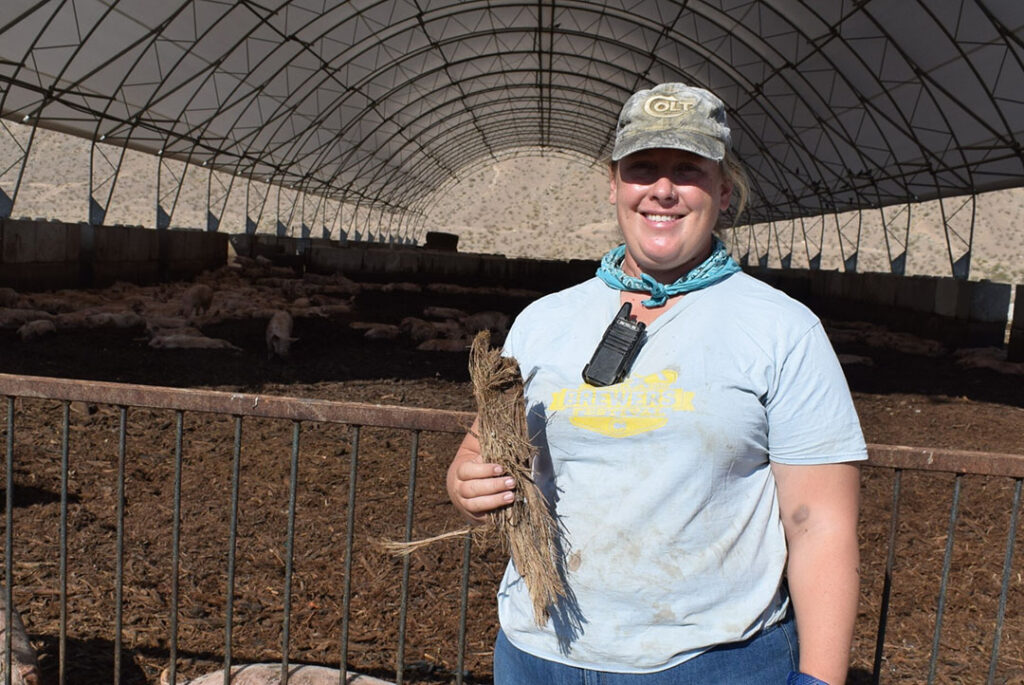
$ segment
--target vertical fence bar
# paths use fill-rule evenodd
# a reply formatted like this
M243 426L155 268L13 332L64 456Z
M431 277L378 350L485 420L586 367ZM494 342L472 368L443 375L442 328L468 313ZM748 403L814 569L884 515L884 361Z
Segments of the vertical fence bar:
M339 685L346 685L347 679L348 643L350 623L351 577L353 559L355 508L356 500L358 465L358 458L360 439L360 426L352 425L349 484L347 513L343 592L341 652L339 669L340 673Z
M462 685L464 680L468 607L468 602L472 537L472 532L468 532L465 536L463 550L461 587L460 596L460 610L458 634L458 647L457 664L456 685Z
M895 558L895 549L899 518L899 510L902 469L896 469L894 475L892 505L889 535L878 626L876 634L876 644L872 675L872 684L878 685L880 676L887 622L892 580Z
M934 682L936 673L940 638L950 570L958 511L962 478L962 474L956 474L954 481L950 518L940 586L931 656L930 660L928 681L929 685Z
M168 682L172 684L176 683L176 670L178 639L178 623L180 583L179 579L180 567L181 492L183 448L183 412L179 409L176 413L174 478L173 489L172 551L171 588L171 598L169 666L169 675Z
M284 604L282 634L282 652L280 685L288 685L288 662L290 635L291 600L296 508L298 469L299 443L301 423L294 420L293 425L292 448L289 487L289 500L286 542Z
M1015 482L1014 494L1004 560L1000 592L989 672L987 682L990 685L994 684L1006 607L1008 591L1011 575L1014 550L1020 508L1023 479L1017 478Z
M399 641L396 662L396 685L403 685L404 677L405 642L408 606L408 591L411 560L411 555L403 555L399 626ZM412 432L412 442L407 500L406 520L404 542L411 542L414 517L414 509L419 437L420 432L417 430Z
M235 422L230 509L229 540L226 597L224 665L224 685L230 685L231 674L233 611L233 602L235 579L235 564L238 518L238 510L240 479L240 470L242 435L242 416L235 416Z
M123 638L122 640L123 620L124 539L125 499L125 481L127 441L127 407L122 405L119 409L118 466L117 501L116 506L117 514L115 585L115 634L114 657L114 685L119 685L121 681Z
M13 606L13 563L12 559L13 551L13 505L14 487L13 483L14 419L14 397L7 397L7 425L5 471L5 547L4 570L5 575L4 590L4 613L5 625L8 629L4 629L4 656L3 660L4 674L4 685L11 685L12 655L12 632L9 628L12 624Z
M61 459L60 510L59 535L59 626L58 649L58 685L64 685L66 678L67 610L67 562L68 502L69 475L70 459L70 401L63 401L63 423Z

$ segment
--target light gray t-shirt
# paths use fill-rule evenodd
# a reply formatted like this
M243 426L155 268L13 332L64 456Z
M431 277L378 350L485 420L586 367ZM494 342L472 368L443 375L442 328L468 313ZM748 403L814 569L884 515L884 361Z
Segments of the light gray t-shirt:
M527 588L510 561L498 593L499 619L507 638L520 649L546 659L591 669L624 672L651 672L674 666L717 644L743 640L784 617L789 601L780 585L787 552L769 460L790 464L821 464L865 459L867 449L840 365L818 319L800 303L745 274L738 273L712 286L686 295L647 328L646 339L625 381L599 389L585 384L580 374L619 307L619 293L595 278L534 302L519 315L506 340L504 354L517 358L524 378L529 428L538 452L533 473L563 528L562 557L571 598L555 608L545 628L536 627Z

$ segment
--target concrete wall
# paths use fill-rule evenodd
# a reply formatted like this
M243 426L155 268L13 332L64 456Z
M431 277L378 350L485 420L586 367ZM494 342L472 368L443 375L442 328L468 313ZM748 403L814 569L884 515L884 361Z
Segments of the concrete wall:
M749 271L752 275L781 289L807 304L822 317L844 320L862 320L884 324L891 328L938 340L951 347L1004 346L1012 285L986 281L967 281L931 276L901 276L885 273L848 273L835 271L779 270L755 269Z
M404 281L423 284L435 282L451 283L471 286L496 285L550 292L584 280L594 274L599 262L590 260L539 260L509 259L500 255L483 255L453 252L446 249L396 247L385 244L348 242L344 248L329 240L280 237L264 234L253 235L237 234L230 237L237 254L251 257L262 256L277 264L324 273L339 272L355 280L375 282Z
M81 244L80 235L76 225L59 223L0 220L0 284L20 290L36 290L40 284L53 284L46 287L58 288L77 286L79 279L78 256Z
M1012 286L1006 284L927 276L900 276L884 273L854 273L814 270L771 270L752 268L747 271L807 304L822 317L873 322L940 341L951 347L1004 346ZM344 248L332 241L288 238L260 234L232 236L232 243L239 254L264 256L276 262L324 273L339 272L353 279L374 281L397 280L421 283L442 282L470 285L500 285L550 292L592 277L598 266L598 260L573 260L569 261L510 259L501 256L465 254L449 251L349 242ZM1017 297L1016 349L1024 346L1024 297Z
M120 280L138 283L190 279L202 271L226 264L228 240L239 255L265 257L277 264L323 273L339 272L358 281L442 282L469 285L495 285L551 292L592 277L598 267L598 260L540 260L508 259L499 255L463 254L449 250L350 242L343 246L332 240L240 234L231 235L194 230L161 230L8 219L0 222L0 285L28 291L72 287L101 287ZM1012 285L998 283L957 280L939 277L810 270L771 270L752 268L747 272L803 301L822 317L875 322L943 342L950 347L1004 346ZM1024 361L1024 286L1018 286L1008 352L1010 359Z
M144 284L165 280L190 279L204 270L217 268L226 264L228 237L224 234L172 229L158 231L141 227L100 226L20 219L0 219L0 285L23 291L35 291L80 287L101 287L120 281Z

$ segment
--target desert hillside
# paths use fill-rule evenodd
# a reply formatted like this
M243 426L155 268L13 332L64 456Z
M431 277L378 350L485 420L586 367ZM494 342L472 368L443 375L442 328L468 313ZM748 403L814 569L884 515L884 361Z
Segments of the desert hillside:
M613 211L609 201L605 167L562 156L512 158L485 166L425 198L426 217L416 225L390 226L390 231L422 242L426 231L445 231L460 235L459 251L554 259L597 258L618 240ZM87 218L89 149L87 141L40 129L35 137L12 215L83 222ZM1024 188L979 195L976 208L971 278L1024 284ZM349 237L377 236L380 215L358 208L330 203L317 207L315 198L297 200L294 193L265 190L259 231L274 231L279 216L292 235L299 235L303 223L312 227L312 235L320 237L326 225L334 238L344 229ZM157 158L128 150L109 207L106 224L155 225ZM938 201L913 207L907 274L949 275L951 271ZM173 206L172 225L206 227L207 173L172 161L166 169L186 176L176 203L171 195L163 198L164 207ZM858 271L888 271L884 234L877 212L866 212L862 223ZM227 197L220 230L232 233L245 230L245 183L236 180ZM835 217L825 218L822 268L842 269ZM749 233L744 229L724 235L736 255L745 252ZM796 227L792 266L807 265L807 250ZM231 179L218 173L213 184L214 195L223 194ZM0 156L12 160L16 150L1 147L12 143L0 141ZM969 224L961 221L970 207L957 217L957 229L965 233ZM24 140L29 129L5 122ZM5 191L14 183L11 170L2 176ZM775 229L786 237L793 231L793 225L783 224ZM821 221L805 223L812 234L821 231ZM762 245L768 235L764 226L754 231ZM778 266L778 252L773 246L768 264ZM106 148L106 154L116 160L118 148ZM837 220L850 227L848 216ZM960 206L954 199L946 208Z
M494 164L439 196L427 223L428 230L443 230L460 234L460 250L558 258L597 258L618 239L613 210L609 203L607 173L602 166L589 166L573 160L534 157L509 160ZM978 195L970 278L1024 284L1024 188ZM907 274L950 275L951 269L938 201L913 206L907 265ZM858 262L859 271L888 271L888 260L883 229L878 211L864 213ZM822 255L822 268L843 269L834 216L826 219ZM724 234L736 255L742 254L749 231L745 227ZM807 267L807 250L797 227L792 266ZM773 237L769 265L780 265ZM820 221L806 221L807 231L821 230ZM947 202L947 213L960 207L963 200ZM844 215L837 219L845 227L850 225L851 217ZM792 226L783 223L777 229L787 236ZM755 232L763 237L766 227L757 227Z

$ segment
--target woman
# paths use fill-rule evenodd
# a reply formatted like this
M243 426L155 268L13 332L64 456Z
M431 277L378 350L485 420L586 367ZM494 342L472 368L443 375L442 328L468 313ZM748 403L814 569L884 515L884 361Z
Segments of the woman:
M610 194L625 244L606 254L596 278L534 302L518 316L503 351L517 359L523 374L530 432L537 450L533 475L563 530L561 566L570 596L543 627L535 625L526 585L510 562L498 594L500 629L495 648L496 685L551 683L750 683L844 683L858 599L858 461L867 457L862 435L844 376L818 319L802 305L741 272L713 232L735 193L741 209L747 190L742 170L733 158L723 102L706 90L669 82L631 95L620 114L611 164ZM453 503L470 521L483 522L488 513L513 501L516 484L495 465L481 462L479 443L470 431L449 468L448 489ZM624 377L602 388L583 381L581 373L616 313L627 302L643 337Z

